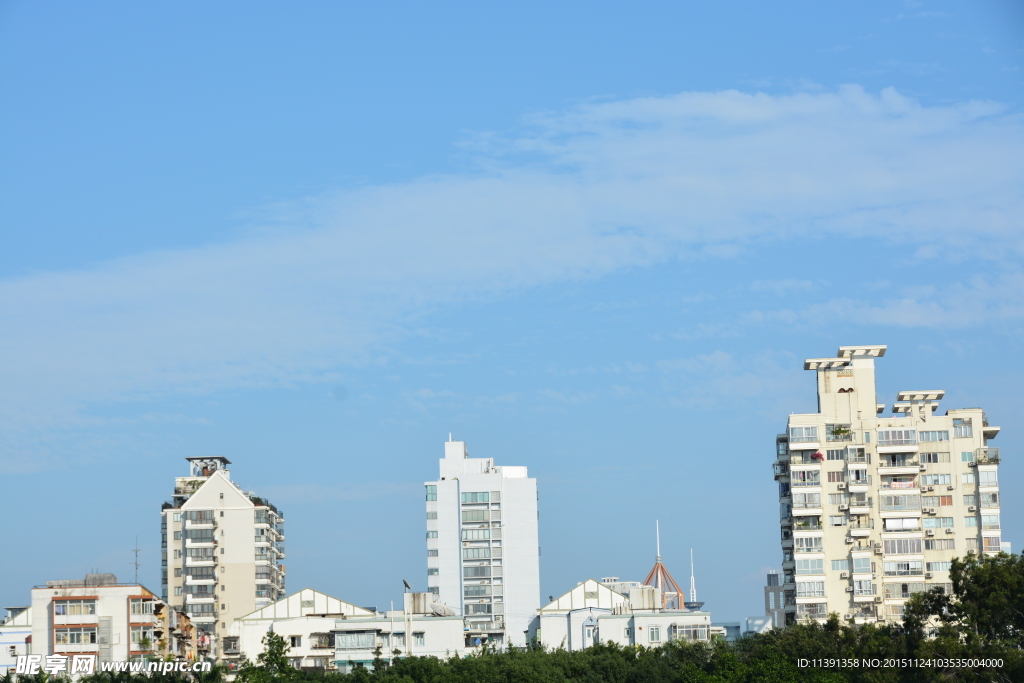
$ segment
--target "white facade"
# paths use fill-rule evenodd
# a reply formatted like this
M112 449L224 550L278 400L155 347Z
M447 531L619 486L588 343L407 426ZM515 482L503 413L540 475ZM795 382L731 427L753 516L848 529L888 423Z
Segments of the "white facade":
M162 600L143 586L136 584L119 584L113 574L88 575L85 580L50 581L44 586L33 588L30 614L32 638L30 654L51 655L92 654L101 662L135 660L153 657L161 658L167 654L189 656L191 649L191 628L185 619L179 620ZM178 634L188 639L179 649ZM19 649L17 654L29 654Z
M523 646L540 602L537 489L536 480L528 477L527 467L496 466L490 458L469 458L465 442L450 441L445 444L445 458L440 460L440 475L438 481L426 482L427 544L428 587L437 601L450 606L467 619L473 630L501 643L503 631L506 643Z
M212 654L220 658L219 638L227 634L230 622L277 600L285 594L285 567L279 563L284 556L283 516L273 505L249 492L245 492L231 480L226 457L189 458L190 476L176 478L173 502L163 505L162 538L165 564L163 591L164 599L187 612L197 626L212 637Z
M14 669L16 665L17 657L22 655L31 654L30 636L32 635L32 608L28 607L8 608L9 614L0 624L0 676Z
M594 579L588 579L539 610L538 629L530 635L548 649L580 650L599 643L616 643L622 646L637 645L656 647L672 640L708 641L711 615L704 611L666 610L655 606L661 604L660 595L656 588L648 586L634 587L628 582L613 582L628 585L629 597Z
M886 346L841 347L834 358L808 359L804 367L817 373L818 413L790 415L786 432L776 439L775 477L779 484L786 623L806 618L822 620L831 612L858 623L901 619L908 595L938 586L950 590L949 561L970 552L991 554L1001 550L999 452L988 444L999 433L979 407L937 411L943 390L899 391L890 416L876 398L874 359L884 356Z
M332 632L338 618L365 617L376 617L376 612L359 607L311 589L305 589L235 620L230 626L230 634L223 639L222 655L232 670L247 659L254 663L264 648L262 639L271 630L282 636L290 646L288 656L296 667L333 668L334 654L334 639Z

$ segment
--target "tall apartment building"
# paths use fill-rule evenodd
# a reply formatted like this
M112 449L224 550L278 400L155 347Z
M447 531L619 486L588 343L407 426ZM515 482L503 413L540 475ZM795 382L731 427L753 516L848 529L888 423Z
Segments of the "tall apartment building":
M498 644L525 645L528 631L540 605L537 489L536 480L528 477L526 466L496 466L491 458L469 458L465 442L451 441L445 443L445 457L440 460L439 480L426 483L427 584L436 601L450 606L466 619L471 639Z
M765 615L771 619L772 628L782 628L785 624L785 612L784 607L785 603L784 588L780 580L782 577L777 573L773 571L767 574L767 582L764 588L764 597Z
M229 460L222 457L188 458L190 476L176 478L173 499L162 508L163 599L188 613L194 624L212 639L212 654L220 658L219 644L233 619L250 613L283 597L285 588L285 567L279 563L284 556L283 514L269 502L243 490L230 479Z
M890 415L876 398L874 360L884 355L886 346L843 346L833 358L806 359L804 367L817 375L818 413L790 415L786 433L776 437L775 477L779 483L786 623L808 618L822 620L833 612L854 623L901 619L906 601L912 593L939 587L950 589L949 562L970 552L992 554L1002 549L1000 523L999 450L988 445L1000 429L990 425L981 407L937 411L943 390L899 391Z

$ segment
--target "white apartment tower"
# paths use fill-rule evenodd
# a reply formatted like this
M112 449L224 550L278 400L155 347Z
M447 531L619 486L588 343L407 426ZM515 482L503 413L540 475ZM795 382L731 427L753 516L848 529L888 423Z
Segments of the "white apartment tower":
M220 642L234 619L259 609L283 597L285 588L285 567L279 563L284 556L283 515L272 504L241 488L231 480L228 459L221 457L188 457L190 476L176 478L172 502L163 504L161 525L163 556L163 599L189 615L195 625L212 638L212 654L221 657Z
M526 644L526 634L540 606L537 487L536 480L528 477L526 466L496 466L490 458L469 458L465 442L449 440L445 445L445 457L440 460L439 480L425 483L426 488L428 588L438 602L445 603L463 615L469 627L468 639L502 645L509 643L519 646Z
M818 413L790 415L786 432L777 437L775 477L779 485L786 623L807 619L825 620L830 612L855 623L901 620L906 601L912 593L950 587L949 568L951 559L973 553L995 554L1001 550L999 474L999 451L988 445L1001 428L990 425L981 408L938 410L943 390L899 391L889 416L876 398L874 361L885 355L886 346L843 346L833 358L806 359L804 367L817 375Z

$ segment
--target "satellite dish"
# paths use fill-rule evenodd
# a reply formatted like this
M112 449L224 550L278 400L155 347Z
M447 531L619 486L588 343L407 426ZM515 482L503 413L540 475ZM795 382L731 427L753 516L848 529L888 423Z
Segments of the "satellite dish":
M405 587L406 590L411 590L412 588L408 581L407 581L403 579L403 583Z

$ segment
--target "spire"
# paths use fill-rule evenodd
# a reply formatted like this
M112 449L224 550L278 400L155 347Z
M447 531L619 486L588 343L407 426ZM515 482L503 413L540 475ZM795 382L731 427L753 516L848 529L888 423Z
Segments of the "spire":
M661 562L660 543L660 524L658 520L656 520L656 562Z
M660 522L656 520L656 560L654 566L644 581L644 585L656 587L661 591L661 609L681 609L685 595L667 569L662 563L660 548Z
M690 593L690 602L695 603L697 602L697 595L695 585L694 567L693 552L693 548L690 549L691 561Z

